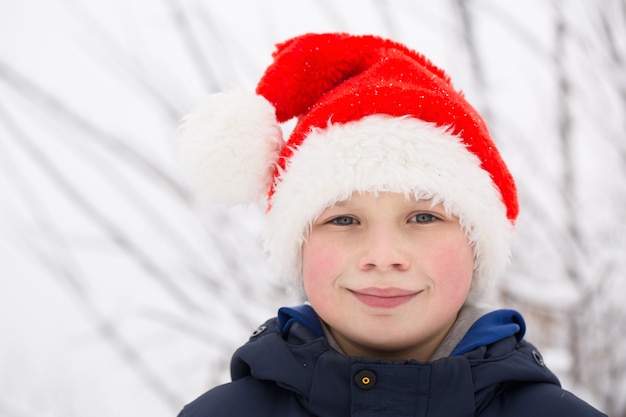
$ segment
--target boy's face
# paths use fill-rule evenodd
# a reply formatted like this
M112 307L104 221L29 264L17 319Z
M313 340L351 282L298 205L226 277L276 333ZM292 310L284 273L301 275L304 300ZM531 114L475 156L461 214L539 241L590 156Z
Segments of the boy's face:
M373 356L385 359L405 359L428 360L450 329L468 294L472 278L474 254L457 218L446 213L442 205L431 206L431 202L408 200L400 193L362 194L354 193L350 199L328 208L317 218L303 247L303 275L306 294L312 306L330 328L333 335L346 354L357 356Z

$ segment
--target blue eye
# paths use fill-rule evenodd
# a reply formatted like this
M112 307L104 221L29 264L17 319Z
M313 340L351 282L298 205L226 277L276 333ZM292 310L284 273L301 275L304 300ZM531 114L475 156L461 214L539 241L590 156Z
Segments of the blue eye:
M339 216L330 220L329 223L330 223L341 226L345 226L359 224L357 220L352 217L348 216Z
M437 220L437 217L429 213L419 213L411 217L410 221L413 222L423 224L431 223Z

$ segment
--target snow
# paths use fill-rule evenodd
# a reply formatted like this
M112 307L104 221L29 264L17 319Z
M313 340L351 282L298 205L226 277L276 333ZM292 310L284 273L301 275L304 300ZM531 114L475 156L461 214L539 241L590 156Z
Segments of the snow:
M626 394L624 333L623 276L626 269L626 190L621 179L626 175L624 58L626 54L623 4L616 0L597 5L579 0L566 3L529 1L522 4L483 0L467 3L466 16L455 1L272 1L233 0L229 2L118 0L82 2L73 0L3 2L0 15L0 245L3 277L0 281L0 329L4 335L0 365L0 416L175 416L181 406L211 386L228 380L228 358L255 327L281 305L295 302L274 278L261 249L263 206L228 209L203 205L187 188L175 159L179 119L198 104L207 92L238 87L253 89L277 42L308 31L345 31L389 36L421 51L448 71L457 85L486 116L493 134L517 180L522 208L511 270L502 285L503 300L526 314L532 336L544 353L547 362L576 393L615 415L624 412ZM570 120L567 149L558 135L563 122ZM557 18L566 28L562 50L556 39ZM559 73L570 82L566 98L557 87Z

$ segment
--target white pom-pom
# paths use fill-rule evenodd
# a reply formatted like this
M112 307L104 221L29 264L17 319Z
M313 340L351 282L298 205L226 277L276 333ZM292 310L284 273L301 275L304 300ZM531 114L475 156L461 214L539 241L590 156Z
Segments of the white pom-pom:
M254 203L260 201L268 192L272 179L272 173L283 141L281 129L275 117L275 109L264 97L247 92L215 93L207 97L201 107L184 118L179 153L184 169L188 172L189 180L207 202L233 205L243 203Z

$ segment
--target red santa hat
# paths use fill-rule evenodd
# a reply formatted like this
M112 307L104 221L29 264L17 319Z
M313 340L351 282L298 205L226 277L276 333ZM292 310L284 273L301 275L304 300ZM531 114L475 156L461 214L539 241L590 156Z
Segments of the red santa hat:
M255 94L244 92L212 94L203 105L185 119L181 151L192 180L207 201L231 204L256 202L266 196L268 205L265 245L272 263L283 277L301 283L301 248L312 222L325 208L349 197L353 192L390 191L439 202L458 218L473 247L475 258L475 272L469 302L476 301L486 293L508 263L513 225L518 213L518 204L515 184L493 141L481 116L452 85L448 76L423 56L398 43L377 37L332 33L303 35L277 45L273 61L259 82ZM281 124L293 118L298 119L287 141L283 140Z

